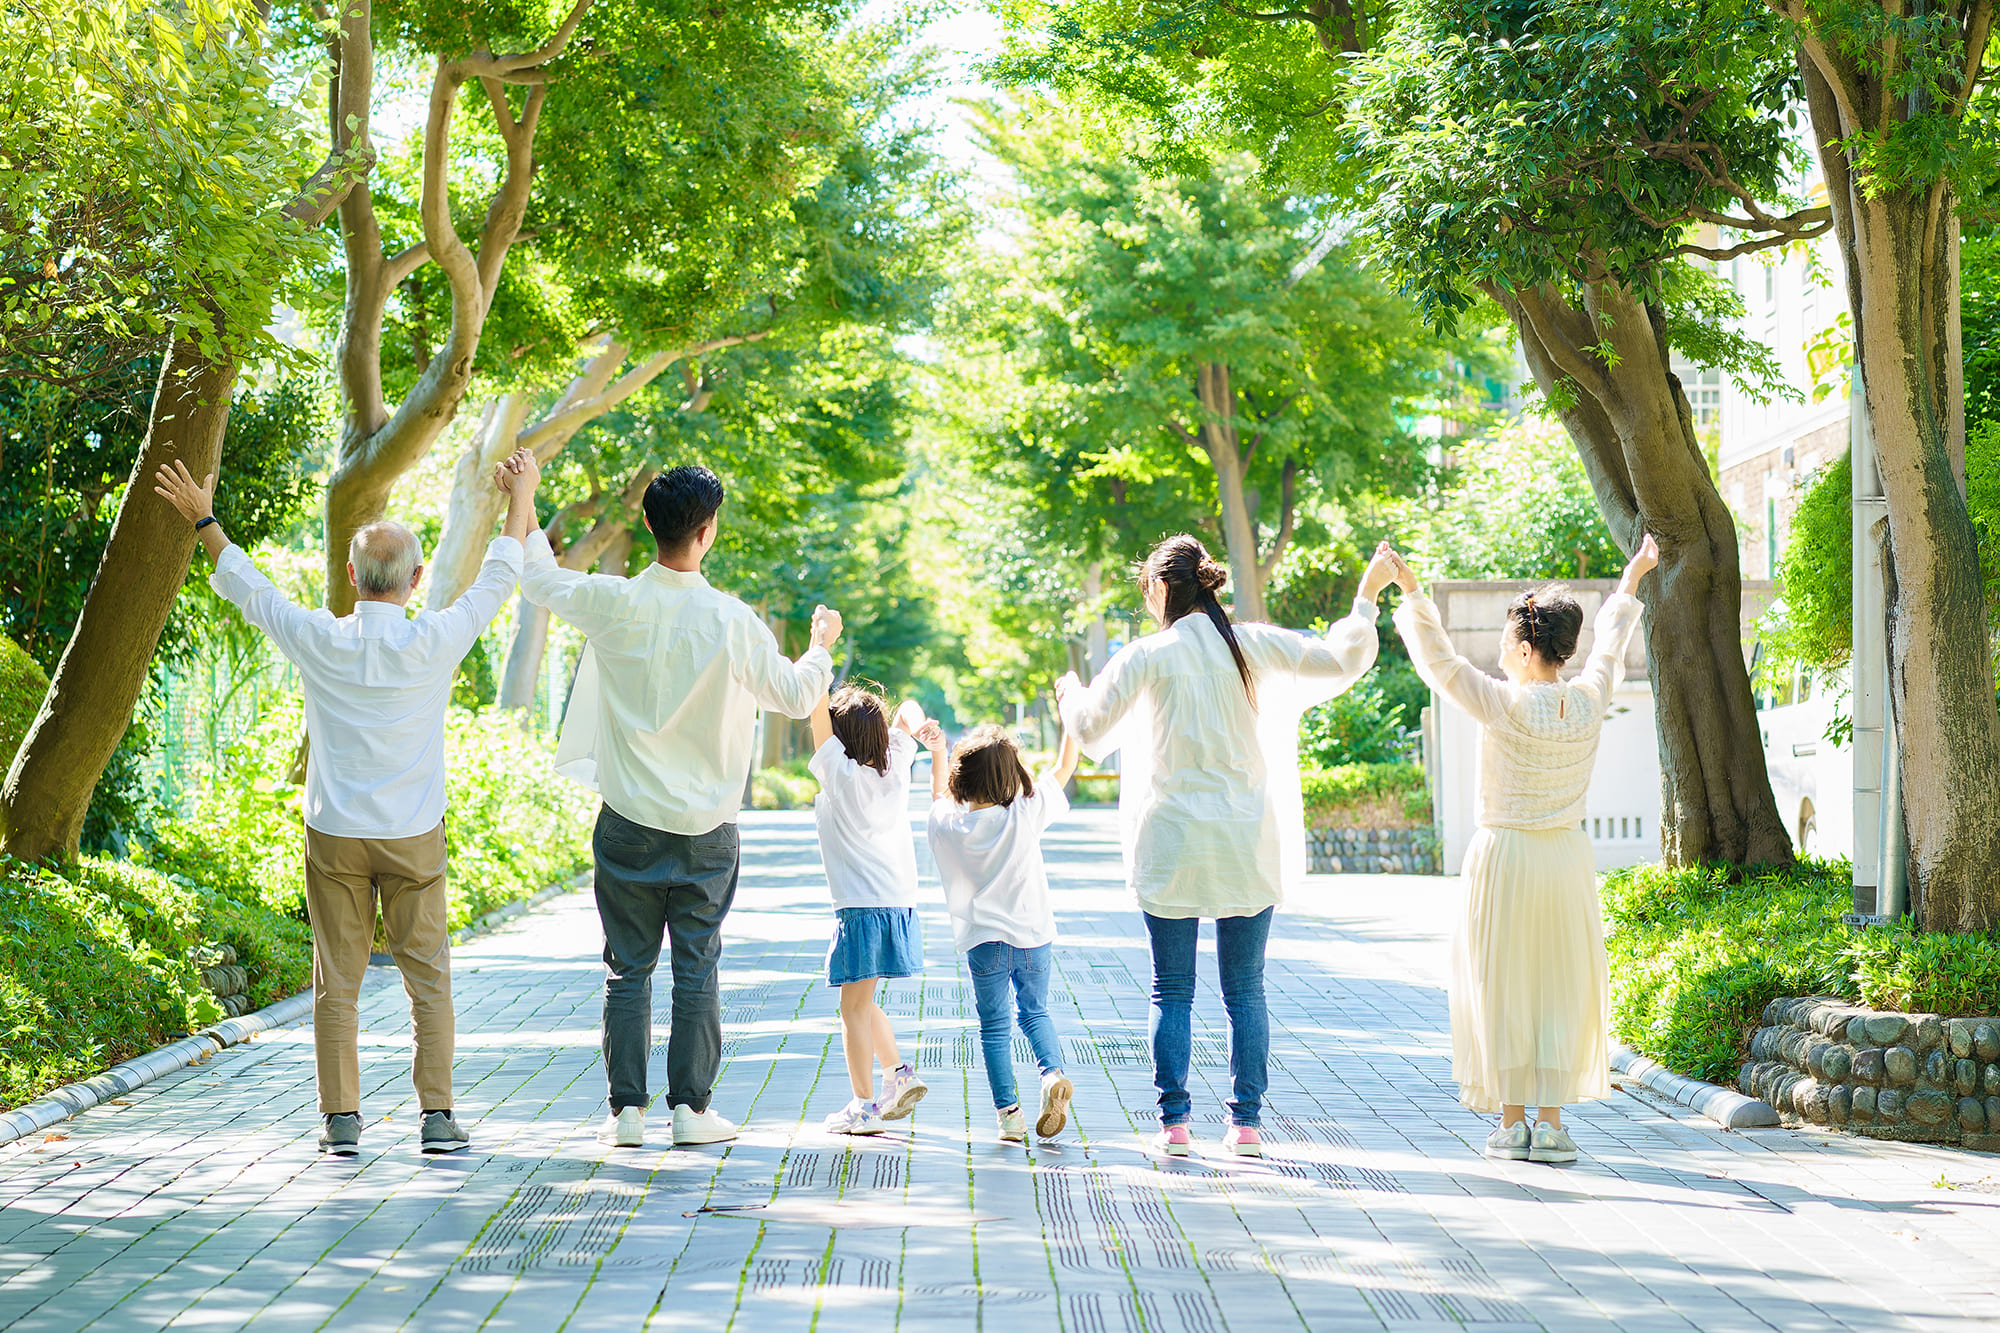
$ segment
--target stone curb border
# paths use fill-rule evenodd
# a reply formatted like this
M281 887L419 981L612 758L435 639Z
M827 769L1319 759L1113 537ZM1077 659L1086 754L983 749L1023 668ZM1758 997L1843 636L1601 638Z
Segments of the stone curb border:
M64 1086L0 1116L0 1145L8 1144L58 1123L120 1095L135 1090L232 1045L241 1043L257 1032L287 1025L311 1015L312 995L308 989L260 1010L224 1021L197 1033L115 1066L92 1078Z
M1781 1123L1779 1113L1769 1104L1724 1087L1679 1075L1655 1061L1614 1042L1610 1047L1612 1067L1657 1093L1713 1119L1725 1129L1734 1130L1778 1127Z
M0 1115L0 1147L50 1127L123 1094L129 1093L265 1030L285 1026L311 1016L313 994L309 988L255 1012L224 1020L192 1035L115 1066L91 1078L60 1087L32 1101ZM452 936L455 945L524 913L554 897L577 891L590 880L587 872L570 881L550 886L535 894L491 911Z

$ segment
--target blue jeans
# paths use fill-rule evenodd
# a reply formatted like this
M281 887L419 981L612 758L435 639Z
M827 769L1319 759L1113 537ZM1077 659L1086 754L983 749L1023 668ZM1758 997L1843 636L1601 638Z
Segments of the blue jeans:
M1268 1086L1269 1025L1264 984L1264 961L1273 908L1252 916L1219 918L1215 921L1220 982L1230 1026L1230 1067L1235 1095L1228 1105L1232 1124L1258 1127L1263 1096ZM1163 1125L1185 1124L1191 1117L1191 1104L1187 1086L1191 1052L1191 1018L1200 920L1196 918L1165 918L1146 913L1154 970L1151 1033L1160 1119Z
M1024 950L1000 941L975 945L966 956L972 977L980 1026L984 1063L996 1109L1006 1109L1019 1103L1012 1058L1013 1015L1009 1012L1009 985L1021 1029L1027 1037L1043 1074L1062 1068L1060 1043L1047 1007L1052 954L1051 944Z

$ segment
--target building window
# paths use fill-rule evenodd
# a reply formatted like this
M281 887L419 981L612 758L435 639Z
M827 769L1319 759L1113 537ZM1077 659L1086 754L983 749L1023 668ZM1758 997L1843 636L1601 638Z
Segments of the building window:
M1711 367L1699 370L1691 376L1687 388L1697 427L1706 428L1719 422L1722 405L1722 370Z

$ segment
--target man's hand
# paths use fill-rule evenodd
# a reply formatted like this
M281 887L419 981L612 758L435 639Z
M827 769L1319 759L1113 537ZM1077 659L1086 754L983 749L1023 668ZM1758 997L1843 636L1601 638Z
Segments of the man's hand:
M517 490L531 498L539 482L540 472L539 465L532 451L524 447L516 450L494 468L494 481L497 489L504 494L513 495Z
M811 646L830 649L842 634L843 624L840 612L818 604L811 619Z
M1376 600L1381 591L1396 580L1397 555L1388 542L1384 541L1379 543L1362 575L1358 591L1360 598L1371 602Z
M159 468L156 474L155 492L166 499L191 523L212 515L216 478L211 472L203 482L197 483L184 462L176 458L171 464Z
M1639 580L1658 565L1660 557L1659 549L1655 537L1650 533L1644 533L1639 547L1626 566L1618 588L1618 592L1629 595L1635 593Z
M1059 705L1064 701L1069 693L1083 688L1080 678L1075 671L1067 671L1057 679L1054 686L1055 697Z

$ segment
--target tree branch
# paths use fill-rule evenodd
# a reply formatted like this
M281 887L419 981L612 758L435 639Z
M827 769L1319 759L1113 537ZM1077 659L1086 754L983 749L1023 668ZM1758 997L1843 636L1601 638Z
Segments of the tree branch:
M393 289L429 260L428 242L419 241L384 260L381 271L384 288Z
M1287 457L1281 474L1280 523L1267 557L1259 562L1262 577L1268 580L1281 559L1292 536L1295 518L1295 483L1298 464L1295 457Z

